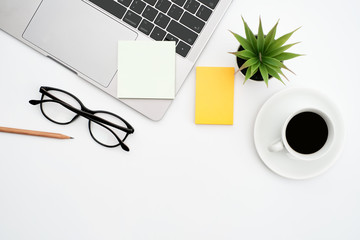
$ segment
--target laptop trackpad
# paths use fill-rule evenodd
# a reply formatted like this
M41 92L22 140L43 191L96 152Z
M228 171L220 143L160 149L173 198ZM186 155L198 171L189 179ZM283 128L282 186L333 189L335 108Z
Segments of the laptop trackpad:
M44 0L24 33L23 37L38 47L45 51L51 56L71 67L71 68L97 82L106 88L115 74L117 69L117 46L119 40L136 40L137 34L128 28L89 5L82 1L66 0Z

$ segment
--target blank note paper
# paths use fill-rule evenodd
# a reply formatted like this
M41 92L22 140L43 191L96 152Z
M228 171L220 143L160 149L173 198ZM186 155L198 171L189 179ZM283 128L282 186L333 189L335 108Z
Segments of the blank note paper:
M118 48L118 98L137 98L172 99L175 97L175 43L172 41L119 41Z
M215 124L232 125L233 123L234 90L234 68L230 67L196 67L196 92L195 115L195 124Z

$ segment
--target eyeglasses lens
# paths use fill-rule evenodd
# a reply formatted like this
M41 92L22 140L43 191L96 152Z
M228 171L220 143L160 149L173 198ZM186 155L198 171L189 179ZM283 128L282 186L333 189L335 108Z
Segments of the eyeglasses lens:
M45 116L54 121L61 124L66 124L70 122L76 115L77 114L69 110L65 107L51 98L45 95L44 94L42 100L49 100L41 104L41 108ZM60 91L52 90L47 92L64 102L78 109L82 109L78 101L71 96L67 94Z
M99 124L95 122L91 121L89 123L89 128L93 138L100 143L101 143L108 146L115 146L119 145L119 141L116 137L116 136L122 140L124 140L127 136L125 132L118 129L105 124ZM126 129L126 126L122 120L115 116L109 113L105 112L98 112L93 115L95 115L108 121L119 126L125 127Z

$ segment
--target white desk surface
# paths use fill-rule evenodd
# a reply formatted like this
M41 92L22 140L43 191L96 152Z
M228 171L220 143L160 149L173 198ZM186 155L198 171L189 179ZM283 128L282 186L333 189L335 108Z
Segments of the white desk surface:
M4 126L58 132L74 136L74 140L59 140L0 133L0 240L85 239L158 240L183 239L191 240L248 239L337 240L360 239L360 195L359 106L360 98L359 45L360 33L359 2L354 0L332 1L304 1L266 0L244 1L235 0L221 22L195 66L235 66L234 57L226 52L236 50L237 43L227 29L243 34L242 14L253 30L257 28L260 14L266 33L280 17L278 34L284 34L302 25L300 30L291 38L292 42L303 41L292 50L307 56L288 61L288 66L298 74L289 76L291 80L286 87L272 79L269 89L264 84L250 81L243 85L243 77L236 75L233 126L202 126L194 124L195 74L193 69L163 121L157 122L151 121L6 34L0 31L0 126ZM290 87L308 87L320 90L332 98L341 109L347 128L346 144L342 155L331 169L319 177L301 181L289 180L272 173L260 160L254 147L253 130L256 114L264 102L275 93ZM96 144L89 135L86 120L80 119L68 126L56 125L45 119L37 106L31 106L27 100L40 98L39 88L43 84L68 90L78 96L89 108L113 111L124 117L135 127L136 131L126 142L132 150L128 153L119 148L109 149Z

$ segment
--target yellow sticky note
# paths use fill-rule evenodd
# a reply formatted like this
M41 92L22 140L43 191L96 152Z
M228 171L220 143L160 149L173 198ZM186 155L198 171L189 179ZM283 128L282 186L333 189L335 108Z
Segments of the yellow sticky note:
M234 75L235 69L231 67L196 67L196 92L195 115L195 124L215 124L232 125L233 123L234 90Z

